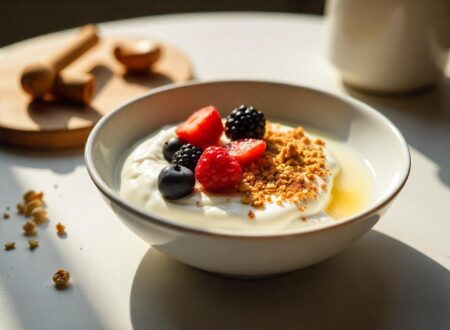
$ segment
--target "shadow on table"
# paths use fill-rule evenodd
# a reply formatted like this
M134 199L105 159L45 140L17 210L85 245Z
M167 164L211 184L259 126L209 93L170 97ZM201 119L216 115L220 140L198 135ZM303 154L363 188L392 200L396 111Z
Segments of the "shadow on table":
M439 176L443 183L450 186L450 99L450 77L445 77L440 83L433 87L422 90L412 94L384 96L375 94L364 93L344 84L345 91L350 95L372 106L381 112L391 120L400 130L409 144L426 156L439 166Z
M84 162L83 149L61 150L55 151L29 150L4 146L0 146L0 151L3 155L5 164L12 164L27 168L40 169L47 169L59 174L68 174L74 171L78 166L84 166Z
M243 281L224 279L189 267L176 262L153 249L149 250L141 262L134 279L130 300L130 313L134 329L144 329L156 326L161 329L393 329L447 329L450 322L450 272L419 252L395 240L375 231L371 231L365 237L341 254L315 266L267 280Z

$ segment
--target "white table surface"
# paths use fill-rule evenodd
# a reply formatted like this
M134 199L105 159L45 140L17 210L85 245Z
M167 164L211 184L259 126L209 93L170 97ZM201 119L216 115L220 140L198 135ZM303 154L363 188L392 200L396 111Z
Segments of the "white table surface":
M26 153L0 148L0 210L15 206L23 191L32 188L45 190L51 222L47 228L41 229L38 236L42 246L33 252L28 250L20 229L24 221L13 212L10 220L0 219L0 244L13 240L18 244L14 251L0 251L0 329L197 329L450 329L450 77L435 88L416 95L388 98L368 96L342 86L326 55L326 25L324 19L300 15L248 14L194 14L153 17L101 24L103 34L140 34L161 39L182 49L192 58L197 79L245 78L264 79L302 84L337 93L351 95L376 107L399 127L411 147L412 171L408 182L393 206L372 231L346 251L318 265L277 278L261 281L236 281L219 278L180 264L162 255L138 239L118 220L103 201L88 177L81 152L53 156ZM72 273L72 288L58 292L52 287L51 274L61 266ZM59 220L67 226L68 238L58 238L53 227Z

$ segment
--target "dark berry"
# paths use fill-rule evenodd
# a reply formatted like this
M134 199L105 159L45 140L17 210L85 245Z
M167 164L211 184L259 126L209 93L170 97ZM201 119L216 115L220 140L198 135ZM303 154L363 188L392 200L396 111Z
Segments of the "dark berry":
M166 141L163 147L163 153L164 157L168 162L172 162L173 157L176 152L185 144L187 143L187 142L177 137L173 137Z
M181 198L189 194L193 191L195 183L195 176L193 172L189 169L185 167L177 165L170 165L163 168L160 173L158 177L158 188L160 192L165 198L173 200Z
M262 139L264 135L265 131L265 125L266 123L264 114L251 106L242 105L237 108L233 110L226 120L226 124L225 131L226 136L232 140L244 139L245 138Z
M193 171L194 171L198 161L203 151L200 147L194 146L190 144L184 144L173 156L172 164L177 164L188 168Z

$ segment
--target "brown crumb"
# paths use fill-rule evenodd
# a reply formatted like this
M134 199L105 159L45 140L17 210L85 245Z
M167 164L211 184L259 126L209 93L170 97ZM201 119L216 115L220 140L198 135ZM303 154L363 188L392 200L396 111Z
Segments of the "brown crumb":
M19 202L16 206L18 214L19 213L20 214L24 214L25 212L25 205L20 203Z
M248 213L248 218L250 219L254 219L255 217L255 216L254 212L250 210Z
M65 230L65 226L59 222L56 226L56 230L58 235L62 235L66 234Z
M3 219L9 219L10 217L10 213L8 212L4 212L3 215Z
M7 251L15 249L15 242L9 242L4 245L4 249Z
M66 288L68 283L69 283L70 278L70 274L68 271L61 269L60 269L54 273L53 277L53 281L58 289L62 289Z
M303 221L306 221L308 219L305 217L301 217L302 222Z
M25 204L25 214L26 216L30 216L33 210L37 208L42 206L43 204L42 200L38 199L35 199Z
M42 192L36 192L32 190L28 190L23 196L23 199L25 203L27 203L33 200L37 199L42 200L44 195L44 193Z
M241 203L251 205L256 208L263 208L266 202L270 202L274 199L279 206L286 202L298 205L308 200L317 198L318 186L316 178L328 178L329 172L325 162L324 141L317 139L313 141L305 135L304 129L300 127L285 131L273 130L272 125L268 122L264 139L266 143L266 150L261 158L243 169L242 179L237 190L241 193ZM304 212L304 207L300 205L299 210Z
M39 241L30 239L29 241L28 239L28 242L30 250L33 250L37 248L38 246L39 248Z
M47 219L47 212L44 208L40 207L36 207L31 213L32 218L34 223L39 224L40 224L44 223Z
M24 235L27 236L34 236L36 233L36 227L35 223L31 221L27 221L22 227L24 231Z
M323 139L317 138L315 141L316 144L323 146L325 145L325 141L321 140Z

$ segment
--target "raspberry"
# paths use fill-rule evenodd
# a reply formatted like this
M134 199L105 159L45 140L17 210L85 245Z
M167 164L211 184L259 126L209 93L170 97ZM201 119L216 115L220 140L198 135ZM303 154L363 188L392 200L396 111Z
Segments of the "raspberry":
M240 165L233 157L229 155L225 148L221 147L211 146L204 151L198 162L195 173L196 179L201 183L205 190L212 192L226 192L231 191L236 188L241 179L242 174L242 170Z
M178 137L196 146L198 146L204 149L209 146L214 145L218 142L224 130L221 118L216 108L212 106L208 106L195 112L184 122L176 128L176 133Z
M224 147L232 157L233 157L239 162L241 166L245 166L257 160L261 157L264 152L266 148L266 144L263 140L253 139L243 139L234 141L224 146Z

